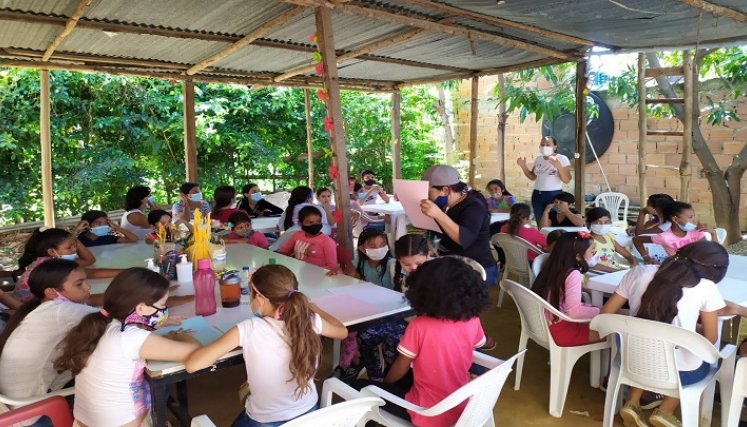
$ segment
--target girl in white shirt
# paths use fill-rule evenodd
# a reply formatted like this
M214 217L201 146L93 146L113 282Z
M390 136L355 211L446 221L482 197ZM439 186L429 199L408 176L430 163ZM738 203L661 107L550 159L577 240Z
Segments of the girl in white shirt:
M72 329L63 342L61 355L55 360L54 367L59 371L70 370L75 377L76 394L74 408L74 416L78 424L84 427L136 427L141 425L149 413L151 396L149 387L144 377L145 360L184 361L198 346L191 337L184 335L172 335L173 340L150 332L165 321L168 316L168 309L165 305L168 297L169 281L159 274L144 268L130 268L115 276L105 293L103 308L85 317L78 326Z
M250 280L252 293L251 308L254 316L238 324L216 341L194 352L185 363L187 371L191 372L210 367L221 356L241 345L246 363L247 381L251 394L246 398L245 409L233 423L233 427L256 426L276 426L316 409L318 398L314 382L321 350L319 335L341 340L347 336L347 329L336 319L309 302L305 295L297 290L298 284L296 277L289 269L280 265L266 265L255 271Z
M86 270L73 261L61 259L49 259L40 264L29 276L28 282L33 298L20 307L9 320L8 326L0 336L0 393L14 399L23 399L38 396L64 388L73 379L69 372L57 372L53 366L53 360L58 356L59 350L58 346L70 329L77 325L83 317L98 310L85 304L90 296L90 287L86 282ZM41 420L32 419L21 425L50 425Z

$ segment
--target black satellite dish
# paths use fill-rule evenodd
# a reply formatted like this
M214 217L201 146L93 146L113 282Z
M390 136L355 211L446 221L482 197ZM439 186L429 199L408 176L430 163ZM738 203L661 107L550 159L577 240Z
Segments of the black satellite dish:
M587 130L591 142L598 156L601 157L610 147L614 132L614 121L610 110L603 100L593 93L588 94L593 99L599 110L599 115L590 122L587 126ZM575 145L575 113L566 112L554 118L550 123L547 119L543 119L542 126L542 136L553 136L556 140L558 144L558 152L566 156L570 159L574 159ZM587 142L585 157L585 162L590 163L595 161L594 154Z

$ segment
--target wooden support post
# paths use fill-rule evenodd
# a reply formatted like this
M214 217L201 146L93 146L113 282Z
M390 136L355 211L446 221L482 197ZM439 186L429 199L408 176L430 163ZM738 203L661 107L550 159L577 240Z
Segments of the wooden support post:
M469 151L469 171L468 182L471 187L474 187L475 183L475 164L477 144L477 125L479 112L478 105L479 77L473 77L471 80L471 97L470 120Z
M586 74L587 64L585 60L577 61L576 74L576 121L575 156L575 189L576 207L580 212L584 212L584 208L585 202L584 198L585 194L585 166L586 136L585 95L587 80Z
M391 147L392 171L392 179L401 179L401 142L400 135L401 113L401 95L400 91L397 91L391 94Z
M40 134L41 156L41 172L42 196L44 211L44 223L46 227L55 227L52 172L52 161L50 107L50 83L48 70L40 70Z
M332 162L339 172L335 182L335 196L337 208L342 211L343 222L338 223L337 237L339 243L351 256L353 252L352 233L350 221L350 204L348 190L348 172L341 106L339 81L337 69L337 61L333 33L332 19L330 9L326 7L316 7L316 32L324 69L324 84L328 97L326 103L328 117L332 119L333 128L329 135L331 148L334 154Z
M308 186L314 190L314 167L313 148L312 144L313 140L313 135L311 117L311 102L308 88L303 88L304 96L306 125L308 168Z
M194 89L194 81L191 79L187 79L182 82L183 113L184 129L185 163L186 173L186 182L197 182L197 157L195 127L195 112Z
M690 203L691 160L693 149L692 139L693 135L692 127L693 121L694 98L693 89L693 79L699 78L694 70L692 56L688 49L683 52L683 66L685 70L684 77L684 124L682 144L682 156L679 168L680 182L680 189L679 200Z
M508 115L506 111L506 102L499 102L498 125L497 154L497 171L496 175L505 183L505 132ZM505 77L502 73L498 75L498 86L502 97L505 88Z
M645 71L645 58L643 53L638 53L638 95L639 99L638 106L638 126L639 130L638 145L638 166L640 207L645 207L648 196L647 193L647 183L646 176L647 172L646 157L646 142L647 132L646 109L645 98L646 100Z

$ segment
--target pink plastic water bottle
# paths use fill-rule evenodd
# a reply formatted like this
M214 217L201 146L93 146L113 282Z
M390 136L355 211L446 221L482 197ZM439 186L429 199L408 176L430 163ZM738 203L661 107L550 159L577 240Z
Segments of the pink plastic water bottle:
M195 292L195 311L196 315L207 316L214 314L217 310L217 306L215 297L216 277L214 272L211 268L210 259L200 259L197 264L198 268L194 275L193 280Z

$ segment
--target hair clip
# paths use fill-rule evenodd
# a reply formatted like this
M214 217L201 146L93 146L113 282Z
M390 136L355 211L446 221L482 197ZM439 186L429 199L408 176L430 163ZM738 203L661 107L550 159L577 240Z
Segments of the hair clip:
M584 239L588 239L592 237L591 236L589 232L585 231L577 231L577 235L582 238Z
M289 298L297 292L298 292L297 290L293 289L289 291L287 295L287 298Z

